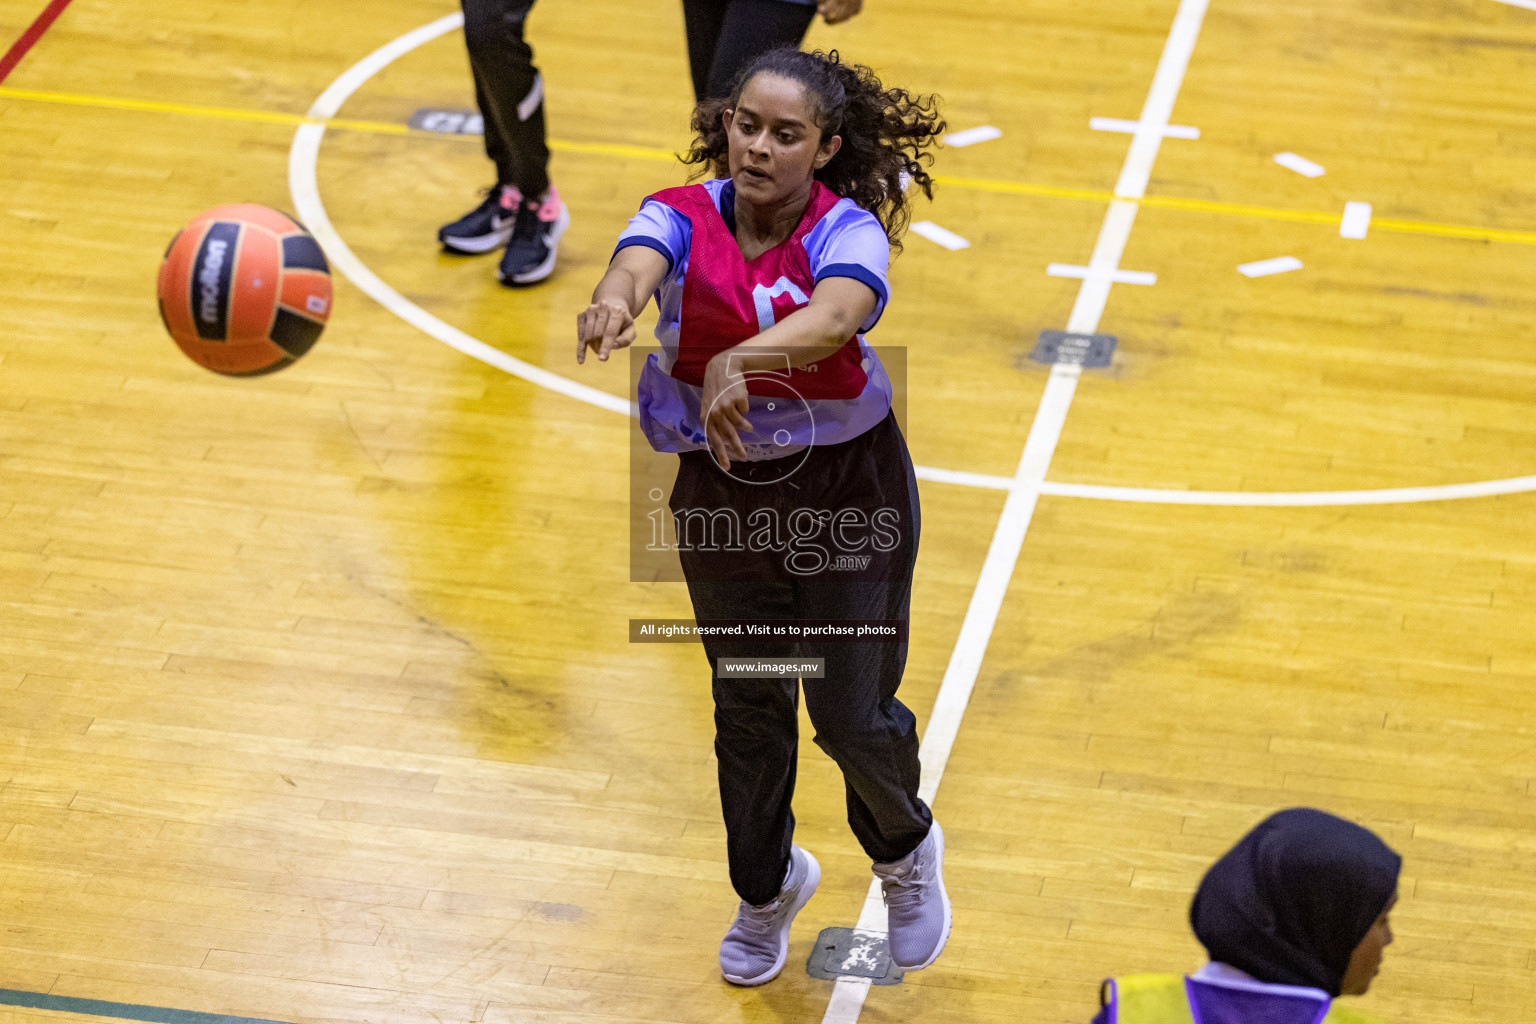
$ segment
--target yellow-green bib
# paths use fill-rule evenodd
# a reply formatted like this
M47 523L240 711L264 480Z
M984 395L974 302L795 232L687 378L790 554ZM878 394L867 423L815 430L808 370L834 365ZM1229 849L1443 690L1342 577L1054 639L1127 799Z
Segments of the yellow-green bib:
M1173 974L1145 974L1113 979L1115 1012L1109 1019L1109 1024L1196 1024L1186 991L1184 976ZM1373 1019L1352 1009L1341 1007L1332 1003L1320 1024L1375 1024Z

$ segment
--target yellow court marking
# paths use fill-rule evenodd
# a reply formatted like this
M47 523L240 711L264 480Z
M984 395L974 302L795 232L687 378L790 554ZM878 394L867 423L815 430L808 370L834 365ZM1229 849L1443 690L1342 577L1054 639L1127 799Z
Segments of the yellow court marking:
M322 124L329 128L396 135L419 135L443 139L478 140L478 136L418 131L397 123L339 118L321 119L298 114L242 108L229 108L15 88L0 86L0 98L242 121L287 126ZM1145 207L1294 222L1340 225L1343 213L1302 210L1168 196L1149 196L1131 200ZM1023 182L942 175L933 176L937 185L1003 194L1109 203L1119 198L1112 191L1042 185ZM1372 219L1370 229L1443 237L1536 245L1536 232L1383 218ZM552 151L670 162L677 160L677 153L662 148L551 139L548 146Z
M551 139L548 143L550 150L565 152L615 156L656 161L677 162L679 153L673 151L657 148L618 144L590 143ZM478 139L477 135L464 137Z
M1117 198L1112 191L1040 185L1021 182L940 175L934 175L935 184L997 193L1051 198L1072 199L1108 203Z
M1293 210L1248 204L1226 203L1218 201L1171 197L1152 196L1142 199L1141 205L1151 207L1299 222L1339 225L1343 214L1321 211ZM1372 227L1381 227L1382 221L1372 219Z
M6 98L110 109L130 110L293 126L322 123L332 127L361 131L392 134L413 134L407 126L383 122L340 119L322 120L301 115L243 108L228 108L57 92L0 87L0 98Z

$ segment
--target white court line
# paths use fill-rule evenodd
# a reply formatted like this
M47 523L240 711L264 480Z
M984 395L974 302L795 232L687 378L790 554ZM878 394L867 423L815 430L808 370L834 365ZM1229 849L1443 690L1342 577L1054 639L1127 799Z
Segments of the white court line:
M909 228L912 232L933 242L951 251L958 251L970 247L971 243L963 237L930 221L923 220L911 223Z
M1536 0L1496 0L1502 3L1531 10L1536 10Z
M1321 165L1291 152L1285 152L1274 155L1273 160L1276 164L1296 172L1310 178L1321 176L1326 173L1325 168Z
M1349 239L1363 239L1367 237L1372 214L1372 207L1370 203L1352 201L1346 203L1340 227L1340 236Z
M986 489L1009 490L1014 486L1014 478L993 475L951 470L925 466L915 466L915 476L920 480Z
M965 147L979 143L996 139L1002 136L1002 131L994 126L984 125L946 135L943 140L947 146L956 147Z
M289 187L299 215L321 243L334 266L362 292L426 334L475 359L576 400L623 415L637 416L636 404L524 362L479 341L408 301L363 264L342 240L327 215L317 187L316 167L324 125L302 125L296 132L289 156ZM1042 483L1042 494L1103 500L1165 504L1199 504L1265 507L1281 505L1341 505L1444 501L1536 491L1536 475L1422 487L1333 492L1198 492L1186 490ZM370 77L409 51L462 25L462 14L453 13L401 36L348 69L328 87L311 108L311 117L334 113ZM915 466L917 478L939 483L1007 491L1016 486L1016 478L926 466ZM1134 216L1134 204L1114 203L1108 216Z
M919 796L933 803L961 724L1080 378L1081 366L1057 364L1051 370L998 523L919 747L922 772ZM1138 209L1134 201L1143 195L1210 0L1181 0L1116 187L1117 198L1106 212L1089 266L1098 273L1084 277L1066 328L1072 333L1095 334ZM822 1024L856 1024L871 985L869 979L840 978L836 983ZM878 878L871 882L855 929L885 934L887 921Z
M1418 487L1343 491L1296 492L1223 492L1150 489L1049 482L1042 484L1040 493L1054 496L1143 503L1212 506L1269 507L1308 507L1415 503L1497 496L1536 491L1536 475L1496 480Z
M1061 497L1136 503L1200 506L1252 507L1312 507L1417 503L1478 498L1525 493L1536 490L1536 475L1443 485L1379 489L1303 492L1207 491L1143 488L1109 485L1094 485L1045 481L1039 487L1040 494ZM921 480L993 490L1012 490L1016 478L921 467L916 467L916 477Z
M1092 117L1090 121L1090 129L1099 131L1133 134L1137 131L1140 123L1136 121L1101 117ZM1192 126L1168 125L1163 130L1164 137L1198 141L1200 137L1200 129Z
M1237 271L1250 278L1268 276L1303 269L1303 261L1291 256L1285 256L1242 264L1237 267Z

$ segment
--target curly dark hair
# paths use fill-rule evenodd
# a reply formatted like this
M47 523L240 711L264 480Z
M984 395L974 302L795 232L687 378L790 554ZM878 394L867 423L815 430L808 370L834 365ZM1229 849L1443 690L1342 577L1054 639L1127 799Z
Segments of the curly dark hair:
M806 53L787 47L766 52L739 74L729 97L703 100L694 110L691 126L696 138L682 162L699 167L692 176L729 177L729 139L722 115L737 104L746 85L759 74L774 74L803 84L823 143L834 135L842 136L841 149L813 176L836 195L848 198L878 218L896 252L912 214L905 176L931 200L933 179L924 167L934 159L927 150L948 127L939 114L936 97L915 95L904 89L884 87L870 67L843 62L837 51Z

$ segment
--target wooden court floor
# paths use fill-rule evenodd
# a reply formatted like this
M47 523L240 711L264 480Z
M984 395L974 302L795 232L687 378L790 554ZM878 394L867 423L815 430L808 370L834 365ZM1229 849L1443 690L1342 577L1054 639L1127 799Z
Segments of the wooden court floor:
M450 0L220 4L175 0L74 0L0 87L0 989L292 1022L817 1022L833 990L801 967L819 929L856 922L870 874L844 822L837 770L804 743L796 835L824 864L822 890L796 923L789 967L771 986L736 991L719 980L714 951L733 911L714 781L707 667L697 647L628 644L628 619L690 613L680 584L627 582L627 419L455 352L339 276L332 325L304 362L269 379L222 380L189 364L161 331L151 287L164 244L197 211L236 200L294 210L289 163L302 116L335 79L375 49L455 10ZM1459 485L1536 475L1536 10L1502 0L1211 0L1171 117L1201 137L1164 139L1120 267L1156 275L1156 285L1115 284L1099 327L1120 339L1114 366L1083 374L1002 603L934 807L946 830L955 931L937 966L868 995L861 1021L1085 1023L1105 975L1198 966L1185 908L1203 869L1258 818L1285 805L1317 805L1372 826L1406 858L1393 945L1364 1009L1390 1022L1518 1024L1536 1015L1536 479L1470 498ZM907 350L909 443L921 466L1012 478L1050 372L1027 358L1040 329L1064 327L1082 282L1046 274L1049 263L1087 265L1132 136L1090 129L1090 118L1138 118L1179 0L869 0L860 18L811 35L912 88L942 94L952 127L998 126L1002 138L940 153L938 198L916 214L970 240L955 252L913 235L893 269L894 302L872 340ZM529 28L546 81L556 180L575 217L551 282L516 294L495 285L493 260L442 257L432 235L490 182L477 140L403 130L413 111L472 102L458 33L423 42L360 83L323 135L313 175L336 236L408 305L523 361L623 397L625 365L574 367L572 324L639 198L682 177L658 152L684 145L689 95L678 5L647 0L541 0ZM928 478L905 699L926 726L1004 507L1005 492ZM24 32L44 0L0 0L0 49ZM1366 239L1339 237L1345 202L1373 205ZM1249 279L1236 266L1287 255L1303 269ZM0 1021L91 1019L0 1004ZM1265 505L1274 492L1349 492L1296 507ZM1291 151L1327 168L1310 179L1273 162ZM1417 499L1371 505L1352 492L1401 488ZM1178 491L1219 492L1226 504L1167 504Z

